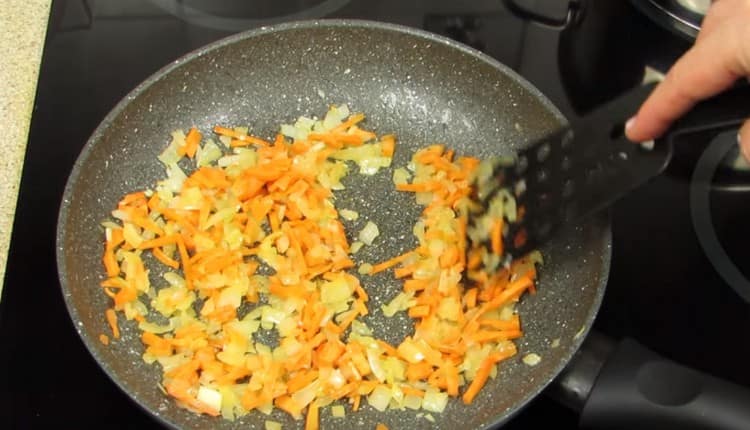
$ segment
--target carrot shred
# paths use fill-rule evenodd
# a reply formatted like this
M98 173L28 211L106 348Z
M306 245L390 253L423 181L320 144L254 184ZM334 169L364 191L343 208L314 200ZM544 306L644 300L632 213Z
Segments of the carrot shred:
M493 253L497 255L502 255L503 253L502 233L503 227L503 222L502 218L498 218L493 221L490 235L491 241L491 248Z
M305 430L319 430L319 407L316 401L314 401L309 404L305 424Z
M199 146L202 135L195 127L192 127L186 136L185 141L185 146L178 148L178 155L186 155L192 159L195 155Z
M153 255L161 262L165 265L174 269L179 269L179 262L171 258L164 253L160 248L157 247L152 249Z
M410 251L397 256L390 259L374 265L372 267L369 274L374 274L388 269L402 262L411 256L414 252Z
M381 138L381 154L386 157L392 157L395 151L395 136L391 135L386 135Z
M138 247L138 249L148 249L162 247L166 245L174 244L178 242L178 235L169 235L167 236L162 236L154 239L143 241Z
M105 312L106 318L109 325L111 329L113 337L116 339L120 339L120 331L118 326L117 319L114 308L108 308Z
M221 135L230 137L234 140L231 141L231 146L245 146L251 144L267 147L271 146L270 143L260 138L253 136L239 133L232 129L216 125L213 129L214 133Z

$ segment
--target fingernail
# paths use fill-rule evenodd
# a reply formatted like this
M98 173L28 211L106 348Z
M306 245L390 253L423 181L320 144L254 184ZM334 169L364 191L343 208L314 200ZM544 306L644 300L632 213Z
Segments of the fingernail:
M636 117L637 116L634 116L632 117L626 121L625 126L625 130L629 130L630 129L635 125Z

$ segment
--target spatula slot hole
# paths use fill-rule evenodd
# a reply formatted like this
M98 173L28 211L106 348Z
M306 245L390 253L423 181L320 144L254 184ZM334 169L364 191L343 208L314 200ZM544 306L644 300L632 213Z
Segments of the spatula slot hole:
M535 178L537 183L542 183L546 181L548 177L548 172L544 169L538 169L536 173L536 178Z
M551 146L547 143L545 143L538 148L536 154L538 162L542 163L543 162L549 157L551 150Z
M565 198L570 198L573 194L575 191L575 182L571 179L567 179L569 180L566 180L563 186L562 195Z
M561 169L564 171L566 171L570 169L572 165L572 163L569 157L567 156L563 156L561 162Z
M520 156L517 161L516 166L516 174L521 175L523 175L526 171L528 167L528 160L526 156Z
M574 136L574 134L572 130L567 130L562 137L561 142L561 148L565 149L572 143Z

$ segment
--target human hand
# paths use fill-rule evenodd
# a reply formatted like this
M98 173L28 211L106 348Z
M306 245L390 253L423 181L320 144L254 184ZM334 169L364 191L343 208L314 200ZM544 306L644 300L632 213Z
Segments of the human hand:
M626 136L637 143L655 139L668 129L671 123L687 112L698 102L715 95L731 87L738 79L750 76L750 0L719 0L713 2L703 22L701 30L694 45L673 65L666 76L640 108L636 115L626 123ZM738 141L744 157L750 161L750 119L744 122L738 135Z

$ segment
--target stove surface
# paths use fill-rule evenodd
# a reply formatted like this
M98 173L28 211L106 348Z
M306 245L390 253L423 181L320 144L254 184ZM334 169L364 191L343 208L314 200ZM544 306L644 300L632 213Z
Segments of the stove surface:
M99 368L77 336L63 303L55 265L55 224L63 188L76 157L92 131L119 99L154 71L192 50L241 30L292 19L331 17L364 18L403 24L443 34L481 50L516 70L546 94L569 119L641 81L645 64L664 69L687 47L687 42L674 38L624 1L588 2L591 7L564 30L519 17L500 0L445 1L279 0L274 1L142 0L61 0L54 3L38 89L0 311L0 393L0 428L90 427L95 428L159 428L158 424L115 386ZM750 307L731 286L736 280L724 278L704 249L694 226L714 225L712 232L742 277L750 272L745 250L749 229L750 198L743 193L707 192L708 205L695 210L690 201L691 178L680 172L661 177L625 198L612 209L613 255L609 285L595 328L614 338L630 336L668 357L750 387L750 345L735 336L750 329ZM543 395L517 416L506 428L536 428L553 421L558 429L577 428L577 415ZM557 8L543 13L559 14Z

